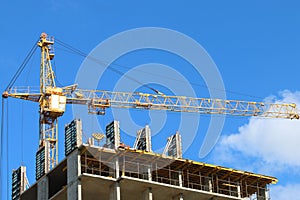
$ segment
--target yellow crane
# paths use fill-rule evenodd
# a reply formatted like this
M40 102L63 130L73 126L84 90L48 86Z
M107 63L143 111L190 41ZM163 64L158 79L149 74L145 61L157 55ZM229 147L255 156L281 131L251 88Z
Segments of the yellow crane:
M255 102L231 100L204 98L197 98L182 96L169 96L158 92L158 94L149 94L136 92L132 93L126 92L117 92L98 90L91 90L79 89L76 84L64 87L56 87L55 80L55 75L51 65L51 61L55 55L52 51L54 42L53 38L48 37L46 33L42 33L38 45L41 50L40 81L40 88L26 87L11 87L1 95L5 98L12 97L37 102L39 102L40 125L39 130L39 148L45 147L46 155L48 155L46 162L45 173L52 169L58 162L58 118L64 114L65 110L66 104L76 104L87 105L89 113L104 115L107 108L129 108L147 110L163 110L175 112L187 112L203 114L235 115L238 116L256 116L270 118L299 119L299 112L296 107L296 104L281 104L262 102Z

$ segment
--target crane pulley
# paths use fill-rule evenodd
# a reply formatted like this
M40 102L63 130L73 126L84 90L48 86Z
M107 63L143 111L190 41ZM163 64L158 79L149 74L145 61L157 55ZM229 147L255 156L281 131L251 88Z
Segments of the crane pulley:
M40 88L28 87L10 87L1 95L5 98L10 97L39 102L40 111L39 148L47 148L48 155L45 173L52 169L58 162L58 118L64 114L65 110L66 104L74 104L87 105L90 114L105 114L106 108L117 108L151 110L162 110L174 112L184 112L204 114L234 115L237 116L254 116L270 118L299 119L299 112L296 107L296 104L282 104L262 102L256 102L232 100L215 99L209 98L197 98L182 96L169 96L159 92L156 94L149 94L137 92L132 93L128 92L119 92L96 90L79 89L76 84L64 87L56 87L55 80L55 75L51 65L51 61L54 57L53 47L54 39L49 37L43 32L38 43L41 50L40 81Z

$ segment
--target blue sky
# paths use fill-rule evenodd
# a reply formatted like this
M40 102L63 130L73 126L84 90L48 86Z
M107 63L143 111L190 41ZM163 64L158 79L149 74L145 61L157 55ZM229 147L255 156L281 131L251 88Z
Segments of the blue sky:
M128 2L118 1L93 1L85 2L66 0L59 1L55 0L35 2L36 1L2 1L0 5L0 30L1 51L0 58L1 90L3 91L22 62L41 32L46 32L87 53L93 50L98 44L114 35L127 30L145 27L160 27L174 30L186 35L199 43L206 50L217 66L224 82L227 98L254 101L262 101L266 99L279 102L292 101L300 103L299 84L300 25L299 2L295 1L205 1L176 2L172 1L153 1L149 2L133 1ZM299 172L300 163L297 153L300 149L300 137L296 134L299 127L299 122L282 120L266 120L238 117L227 117L220 139L214 149L204 158L199 158L198 153L210 121L210 116L201 116L199 129L184 154L185 158L261 173L278 177L280 182L271 188L272 198L282 200L299 198L300 185ZM30 183L34 183L34 166L38 140L38 104L8 99L9 146L9 156L8 169L9 173L22 163L27 166L28 175ZM195 72L190 64L180 57L164 51L147 49L131 52L122 56L115 61L121 66L114 66L124 73L137 66L149 63L159 63L170 67L181 74L189 81L197 96L208 97L209 93L203 78ZM130 111L130 115L135 123L141 127L155 121L155 117L165 116L166 121L153 138L154 149L160 151L169 135L176 131L181 118L177 114ZM62 85L69 85L74 82L84 58L68 53L57 45L55 64L57 78ZM39 56L37 52L15 84L16 86L31 85L38 86ZM121 77L108 69L99 82L98 89L112 90ZM63 126L73 119L72 107L68 106L66 114L60 119L60 159L63 159ZM113 119L112 115L110 111L105 117L98 117L98 123L88 121L84 122L89 129L86 134L97 131L97 123L102 128ZM153 83L152 85L167 94L172 94L173 88ZM132 147L134 140L134 136L123 132L122 139ZM169 75L146 71L159 78L173 80ZM147 88L141 87L137 91L152 93ZM1 162L1 168L6 175L6 165ZM125 119L120 118L120 125L126 123ZM182 87L180 83L173 83L174 87ZM3 192L2 197L7 196ZM294 195L290 197L285 194Z

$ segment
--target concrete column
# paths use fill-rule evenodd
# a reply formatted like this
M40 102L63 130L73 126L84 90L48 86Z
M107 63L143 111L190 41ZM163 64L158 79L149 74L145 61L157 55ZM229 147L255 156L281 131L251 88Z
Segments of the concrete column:
M115 159L115 177L117 180L120 176L120 172L119 159L117 156Z
M153 200L152 188L148 187L150 188L147 188L144 192L144 200Z
M68 183L67 192L67 196L69 200L80 200L82 199L81 182L78 177L79 177L81 173L81 169L80 156L78 153L78 150L76 150L70 154L67 158L67 185Z
M241 186L239 184L237 187L237 192L238 198L241 198Z
M266 186L265 193L265 199L268 200L270 199L269 190Z
M123 159L122 168L122 176L125 176L125 167L126 169L125 164L126 166L125 159L125 154L122 159Z
M148 180L151 181L152 181L152 173L151 168L149 165L147 170L148 176Z
M182 187L183 187L182 173L180 170L179 172L178 178L179 182L179 186Z
M180 193L179 198L179 200L183 200L183 195L184 194Z
M209 192L213 192L213 190L212 187L213 189L212 185L212 181L210 179L208 183L209 183Z
M119 182L116 182L116 183L110 186L110 198L108 199L113 200L120 200L121 198L120 191L120 187Z
M116 194L116 200L120 200L121 199L120 192L120 187L119 182L116 182L115 186Z
M38 181L37 186L37 199L40 200L48 200L49 194L49 185L48 178L49 177L45 176L43 177Z

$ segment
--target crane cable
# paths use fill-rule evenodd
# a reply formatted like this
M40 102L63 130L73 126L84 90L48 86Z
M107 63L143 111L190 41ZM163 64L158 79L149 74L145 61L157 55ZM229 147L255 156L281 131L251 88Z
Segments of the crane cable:
M3 92L2 99L1 121L0 146L0 167L1 165L0 172L0 195L4 194L3 193L4 182L1 180L3 180L4 164L3 166L4 152L4 118L6 117L6 161L6 174L7 174L6 178L7 190L9 189L9 177L8 152L9 145L8 130L8 103L5 107L5 97L6 99L8 97L3 94L6 92L12 87L30 60L34 54L37 48L37 42L40 40L37 40L32 47L22 63L7 86L4 93ZM6 198L9 199L9 194L8 191L6 194ZM5 115L5 108L6 106L6 116Z
M104 66L108 64L96 58L92 57L76 48L66 43L65 43L58 39L56 39L56 42L60 45L77 54L78 55L83 56L81 57L87 58L95 62L100 65ZM135 82L141 85L142 86L147 88L153 91L158 94L161 94L158 90L146 84L144 84L136 79L127 75L124 73L116 69L110 65L108 68L109 69L114 72L122 76L126 77L126 78ZM117 65L116 63L115 65Z
M9 200L9 192L8 192L10 188L9 187L10 183L9 185L10 178L9 180L9 173L10 175L9 170L9 133L8 135L9 129L8 130L9 126L9 109L8 102L7 100L6 107L6 117L5 115L6 121L6 175L7 187L7 191L6 196L7 194L7 200Z
M57 43L62 46L66 48L67 50L64 51L71 53L74 53L83 57L94 61L102 65L108 65L108 62L106 61L102 61L96 58L92 57L78 49L56 38ZM153 88L148 85L144 85L144 84L131 77L116 69L111 66L110 66L107 68L121 75L123 75L127 78L136 82L154 91L159 94L161 93L157 90ZM233 94L262 100L265 99L264 97L248 94L231 90L225 89L226 93L230 93ZM150 72L146 72L139 70L140 71L145 73L152 74L156 76L160 76L160 77L169 79L174 81L178 81L180 82L182 81L171 77L164 76L159 74L155 74ZM207 88L208 90L208 86L193 82L190 82L190 84L204 88ZM130 67L116 63L111 63L111 65L113 65L124 68L128 69L132 69ZM209 88L218 91L223 91L223 89L213 88ZM65 49L59 48L57 48L63 50Z
M4 194L4 177L4 162L6 166L6 189L8 192L9 188L9 167L8 163L9 157L8 153L9 147L8 128L8 104L5 100L6 99L2 97L1 114L1 131L0 136L1 134L0 141L1 139L0 144L1 144L0 149L0 167L1 165L0 172L0 195L2 195ZM6 196L7 200L9 199L9 194L7 191ZM4 137L5 135L5 125L6 127L6 138ZM7 148L5 150L4 148L4 144L6 143L5 147ZM6 125L5 122L5 117L6 119ZM4 140L4 139L6 139L5 143ZM4 157L4 153L5 151L5 155ZM1 199L2 196L0 196ZM4 161L5 158L5 163Z
M18 69L9 83L5 90L6 91L8 91L13 85L15 83L17 79L20 75L31 58L35 52L38 46L37 47L37 43L40 40L36 40L38 41L34 43L33 47L31 49Z
M2 102L1 119L1 139L0 137L1 142L0 143L1 143L0 150L0 167L1 165L0 172L0 195L4 194L3 193L2 191L3 189L2 180L3 180L2 178L4 167L1 166L5 166L3 164L3 153L4 147L3 149L4 140L3 142L4 138L4 113L5 115L4 110L4 106L5 100L6 99L2 98Z

